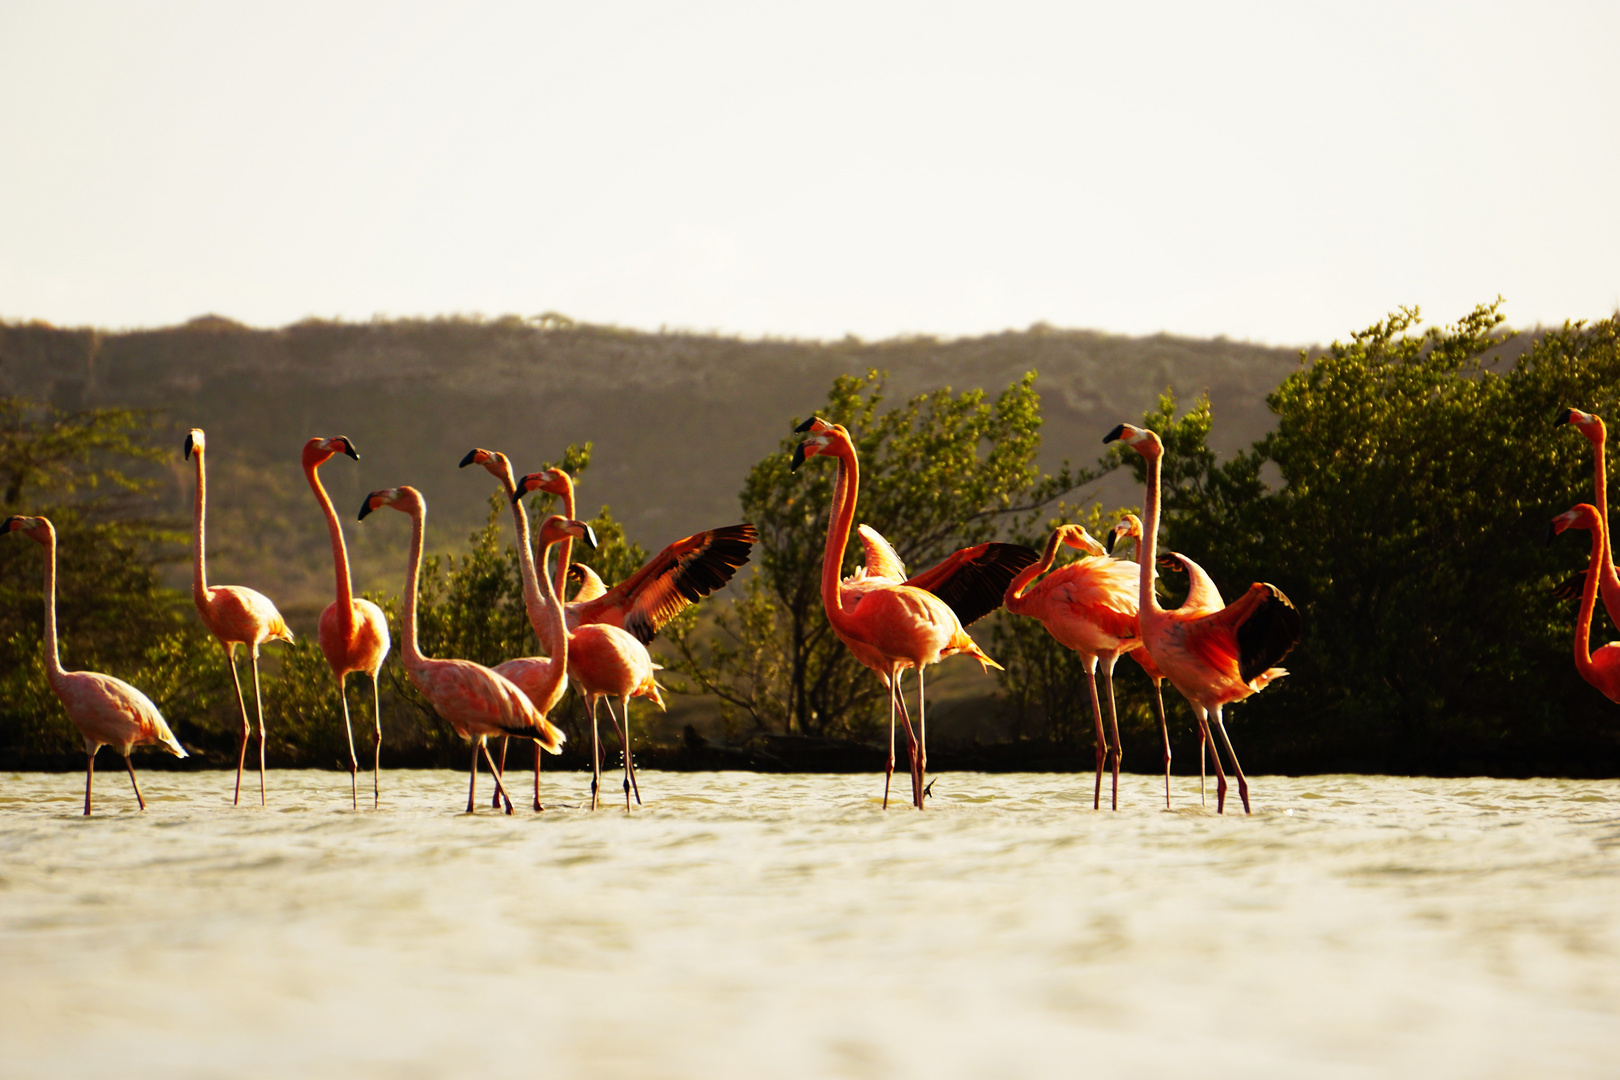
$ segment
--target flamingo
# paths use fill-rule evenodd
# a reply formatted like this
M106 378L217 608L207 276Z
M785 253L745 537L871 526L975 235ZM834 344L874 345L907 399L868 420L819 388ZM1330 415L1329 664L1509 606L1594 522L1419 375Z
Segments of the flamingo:
M251 730L234 657L236 646L245 644L249 651L259 726L261 806L265 804L265 733L257 662L260 645L270 640L293 641L293 634L272 601L261 593L243 586L209 586L206 577L205 550L206 484L204 457L205 439L203 430L192 428L184 443L185 459L196 458L196 484L193 571L193 599L203 623L224 648L235 687L242 723L242 732L233 806L239 804L241 777Z
M1590 651L1590 639L1599 581L1604 574L1612 574L1614 570L1606 521L1598 507L1582 503L1553 519L1549 531L1549 540L1571 527L1589 530L1592 546L1588 570L1585 574L1581 602L1575 630L1574 655L1576 668L1585 680L1613 702L1620 703L1620 642L1612 642L1602 646L1595 652Z
M986 543L959 550L929 570L910 578L892 548L873 529L861 530L867 563L853 578L841 581L839 575L853 521L859 486L859 467L853 443L845 427L813 417L795 429L810 436L796 448L791 465L795 470L811 456L832 456L839 462L823 564L821 590L824 607L833 631L859 661L876 673L889 693L890 735L883 804L886 809L894 764L894 740L900 679L904 670L917 669L920 739L905 715L905 729L912 760L913 805L922 810L926 764L925 667L958 653L973 657L985 671L999 666L967 634L964 627L1000 606L1007 581L1036 558L1034 551L1016 544Z
M1180 571L1189 575L1189 591L1179 609L1187 614L1218 611L1225 605L1216 587L1203 568L1188 558L1176 552L1167 552L1158 559L1159 569ZM1161 727L1166 789L1166 807L1170 806L1170 767L1172 759L1166 713L1163 702L1162 685L1165 677L1145 648L1132 649L1129 654L1152 680ZM1125 538L1134 539L1140 557L1142 529L1141 521L1133 514L1125 514L1109 532L1105 547L1112 553L1118 541ZM1200 789L1201 805L1205 800L1207 745L1201 730L1200 743Z
M153 702L144 693L120 679L95 672L69 672L63 669L59 656L55 601L56 535L53 524L45 517L9 516L0 532L22 532L46 549L44 580L45 618L44 659L48 681L83 738L87 756L84 816L91 816L94 759L102 745L114 746L123 755L141 812L146 807L129 757L134 746L156 743L180 759L188 756Z
M467 813L475 813L476 777L479 753L483 754L510 816L514 809L486 745L490 735L513 735L533 739L551 753L559 753L566 737L540 714L526 695L505 677L472 661L432 659L420 653L417 631L417 594L425 528L426 502L412 486L375 490L366 497L359 512L359 520L385 505L411 516L412 530L402 621L402 656L410 681L438 713L473 746Z
M567 674L585 699L591 717L593 774L591 790L591 808L598 809L600 789L600 744L597 716L598 703L607 698L607 709L622 742L625 774L623 783L627 813L631 806L632 793L639 804L639 785L635 776L631 749L628 706L632 697L648 697L661 709L665 708L655 678L656 666L642 641L622 627L606 623L592 623L567 630ZM532 473L518 484L512 500L519 514L521 498L528 490ZM622 729L613 713L611 699L620 698L624 717ZM536 568L538 577L547 574L543 553L542 564ZM545 588L551 592L549 576Z
M368 675L373 683L375 736L374 777L374 809L378 807L381 733L378 673L391 645L385 614L373 601L354 598L345 541L338 516L317 474L317 468L340 451L358 462L360 455L346 436L310 438L302 451L302 466L307 480L325 516L332 544L336 583L336 600L324 609L319 622L318 641L338 683L350 752L351 804L357 809L357 762L345 688L347 674L359 672Z
M1008 585L1003 600L1008 612L1038 619L1059 643L1080 655L1086 669L1095 723L1096 780L1094 790L1094 809L1099 808L1105 758L1111 761L1113 779L1111 807L1117 810L1119 769L1122 758L1112 680L1114 667L1121 654L1140 650L1134 592L1136 573L1133 564L1107 556L1103 546L1080 525L1064 524L1054 529L1039 560L1022 570ZM1048 574L1062 544L1093 555ZM1097 687L1098 663L1102 666L1109 728L1106 737Z
M1251 812L1247 783L1224 728L1222 706L1249 697L1288 672L1275 666L1298 642L1303 622L1290 600L1272 584L1256 582L1236 603L1213 611L1164 610L1154 592L1156 532L1158 527L1162 442L1153 431L1121 423L1105 437L1104 444L1120 440L1146 458L1148 469L1139 575L1138 618L1143 643L1153 662L1191 704L1199 722L1201 738L1208 738L1208 723L1212 719L1234 768L1245 813ZM1223 813L1227 784L1218 748L1214 755L1217 778L1217 811Z
M596 623L618 626L630 631L642 644L649 644L663 626L681 610L728 583L738 568L749 560L752 545L759 539L752 523L743 523L706 531L672 542L623 582L609 588L594 571L580 563L570 566L571 540L563 541L554 584L558 595L566 595L566 578L572 573L582 584L573 601L564 604L569 630ZM518 485L520 495L537 489L562 497L564 518L573 519L577 516L573 480L563 469L555 468L525 475Z
M1592 443L1594 457L1594 478L1596 510L1607 528L1608 518L1605 457L1606 429L1604 422L1597 415L1570 408L1562 411L1555 424L1573 426ZM1611 556L1600 573L1600 590L1605 609L1613 623L1620 627L1620 574L1616 573ZM1561 600L1581 595L1583 591L1585 572L1573 576L1554 591Z
M548 578L538 582L530 544L529 523L522 504L512 499L517 487L509 460L503 453L476 448L462 458L459 468L478 463L496 478L509 502L515 519L519 567L526 613L538 640L548 655L508 660L492 669L510 680L525 692L540 713L547 716L561 700L567 689L567 632L559 599ZM535 754L535 777L534 810L543 811L539 796L541 751L537 743ZM504 775L508 737L503 737L498 765ZM586 525L585 533L588 545L595 548L595 538ZM573 533L563 533L571 548Z

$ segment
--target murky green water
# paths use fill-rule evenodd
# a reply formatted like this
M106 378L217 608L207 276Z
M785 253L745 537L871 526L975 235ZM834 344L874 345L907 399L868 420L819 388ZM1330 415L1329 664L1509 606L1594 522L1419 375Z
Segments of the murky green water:
M1178 781L1178 811L1162 811L1153 777L1126 777L1120 814L1091 812L1086 777L943 774L927 813L877 807L880 777L644 773L644 809L584 811L578 775L546 777L547 813L464 817L464 774L385 772L383 811L350 812L345 775L272 772L270 809L230 807L230 774L142 774L150 810L135 816L126 778L103 760L97 818L81 820L82 775L0 775L0 1074L71 1077L893 1077L1178 1076L1231 1068L1246 1077L1610 1077L1620 1071L1620 782L1417 780L1377 777L1255 778L1256 815L1219 817L1197 806L1196 782Z

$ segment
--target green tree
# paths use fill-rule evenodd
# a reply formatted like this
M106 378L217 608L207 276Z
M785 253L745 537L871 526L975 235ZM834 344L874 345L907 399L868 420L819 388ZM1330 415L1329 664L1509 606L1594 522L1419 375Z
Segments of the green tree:
M791 453L803 436L790 435L751 471L741 496L743 514L761 533L754 557L755 572L735 604L714 614L711 633L670 633L674 667L718 699L729 724L745 718L754 729L810 735L864 735L872 729L886 700L880 686L831 632L821 606L819 583L835 470L816 461L796 472L789 469ZM1031 372L991 402L981 389L955 394L948 387L879 412L884 400L882 377L872 372L836 378L820 416L850 428L861 460L859 518L887 537L911 570L925 569L954 549L990 539L1037 518L1042 507L1101 474L1064 466L1057 476L1044 475L1034 463L1040 444L1040 407ZM852 543L844 558L844 573L852 572L861 550Z

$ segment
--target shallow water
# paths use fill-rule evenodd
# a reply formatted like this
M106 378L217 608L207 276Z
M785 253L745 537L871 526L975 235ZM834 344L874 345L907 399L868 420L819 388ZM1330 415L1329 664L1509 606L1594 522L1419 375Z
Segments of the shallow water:
M231 773L142 773L149 811L136 816L127 781L102 754L96 818L80 819L83 775L0 775L0 1072L7 1076L231 1077L334 1076L874 1077L1165 1076L1232 1067L1246 1076L1615 1076L1620 1063L1620 782L1440 780L1369 777L1254 778L1254 817L1200 810L1195 781L1176 779L1177 811L1162 810L1162 780L1124 777L1121 813L1091 812L1086 777L943 774L925 813L878 807L881 777L643 773L640 809L583 811L579 775L547 775L545 814L464 816L465 774L385 771L381 812L348 810L347 776L325 772L272 772L269 809L230 807Z

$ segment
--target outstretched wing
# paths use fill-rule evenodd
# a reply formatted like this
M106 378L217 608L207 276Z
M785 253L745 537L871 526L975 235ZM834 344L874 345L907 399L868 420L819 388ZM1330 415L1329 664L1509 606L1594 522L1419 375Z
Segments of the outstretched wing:
M699 533L670 544L635 573L597 598L574 606L580 624L601 623L620 626L644 644L651 642L661 627L682 609L728 583L738 567L746 563L758 535L753 525L746 523Z
M923 589L939 597L953 610L962 626L966 627L1001 605L1008 585L1018 573L1038 560L1040 555L1026 546L999 542L990 542L959 550L934 567L907 580L905 584Z
M905 582L908 576L903 562L890 544L874 529L864 524L858 524L857 529L865 555L865 570L868 578L879 578L900 582Z
M1211 626L1222 626L1229 631L1237 647L1240 677L1246 684L1276 665L1299 641L1303 626L1302 617L1289 599L1273 585L1257 582L1237 601L1209 619Z

